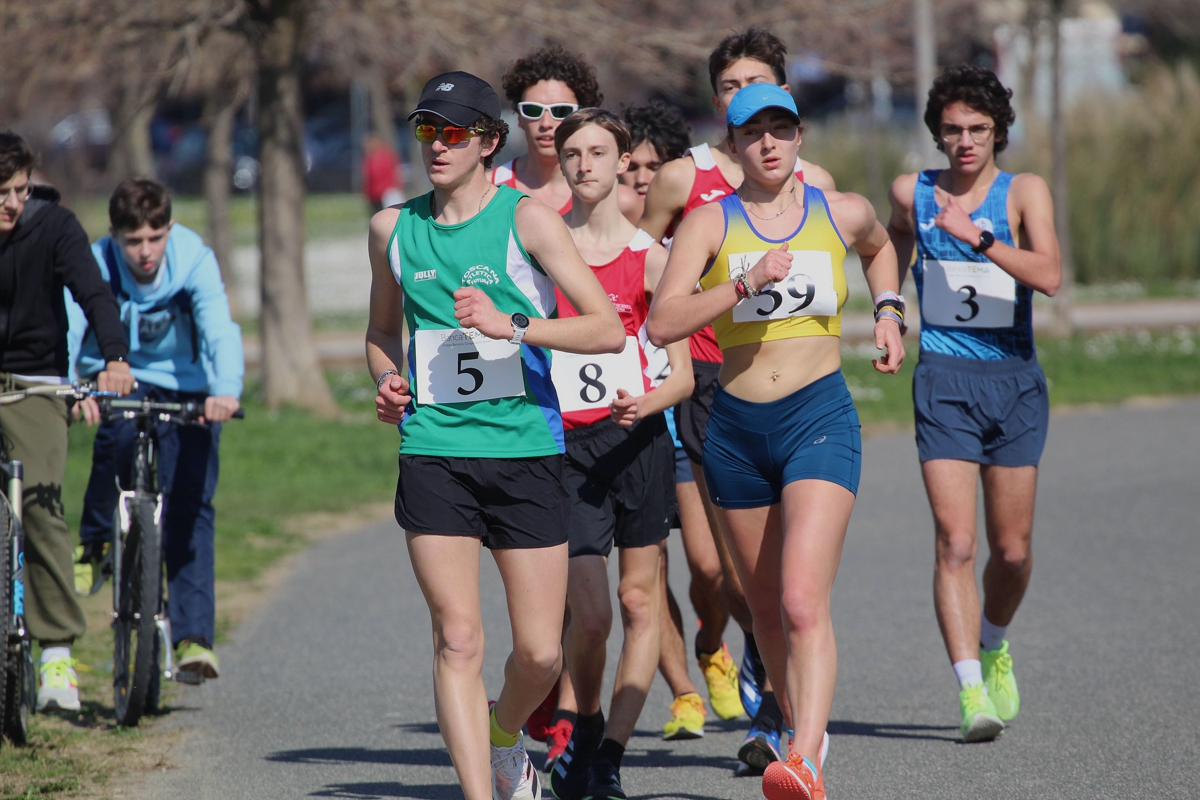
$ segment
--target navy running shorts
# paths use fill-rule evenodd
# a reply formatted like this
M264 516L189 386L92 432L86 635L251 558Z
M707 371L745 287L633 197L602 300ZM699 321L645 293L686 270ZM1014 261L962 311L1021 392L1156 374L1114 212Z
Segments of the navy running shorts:
M694 482L695 480L691 461L681 446L675 449L675 466L674 471L675 483L685 483Z
M860 477L862 454L859 418L840 370L815 381L789 396L765 404L743 400L717 386L703 449L703 469L711 499L718 507L735 509L760 507L780 503L783 486L800 479L818 479L841 485L856 495Z
M979 360L922 351L913 378L913 391L916 437L920 461L951 459L1001 466L1037 466L1047 437L1049 402L1046 378L1036 358L1024 359L1017 357L998 360Z
M718 375L722 365L712 362L693 360L694 386L692 395L679 403L673 410L677 437L688 458L695 463L701 462L703 444L715 390L718 385Z

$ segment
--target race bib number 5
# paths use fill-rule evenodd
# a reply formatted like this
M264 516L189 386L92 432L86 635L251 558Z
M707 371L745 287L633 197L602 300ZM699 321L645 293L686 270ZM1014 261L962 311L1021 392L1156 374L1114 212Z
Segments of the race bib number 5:
M1014 325L1016 289L1015 278L991 262L943 261L926 258L923 263L922 312L926 321L934 325L948 327L1001 328Z
M607 407L615 397L618 389L625 389L630 395L641 396L645 391L637 338L627 335L625 348L618 354L585 355L555 351L553 356L551 376L558 394L561 412L570 412Z
M792 265L786 278L767 286L757 296L743 299L733 309L733 321L737 323L787 319L799 316L836 316L838 312L838 297L834 282L831 255L828 251L801 251L792 251ZM730 254L728 261L731 280L735 280L751 268L765 255L766 251Z
M480 401L525 395L525 387L520 347L507 341L490 339L472 329L418 329L415 338L415 352L418 399L421 404L444 404Z

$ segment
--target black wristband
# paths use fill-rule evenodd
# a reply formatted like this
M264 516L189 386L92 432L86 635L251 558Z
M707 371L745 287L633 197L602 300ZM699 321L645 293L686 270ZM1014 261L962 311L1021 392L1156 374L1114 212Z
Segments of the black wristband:
M982 230L980 234L980 243L976 246L972 247L973 252L980 254L984 253L988 249L995 243L995 239L994 234L986 230Z
M885 298L875 305L875 312L877 313L882 309L886 307L890 307L895 309L900 312L900 315L903 316L905 312L905 307L902 301L890 298Z

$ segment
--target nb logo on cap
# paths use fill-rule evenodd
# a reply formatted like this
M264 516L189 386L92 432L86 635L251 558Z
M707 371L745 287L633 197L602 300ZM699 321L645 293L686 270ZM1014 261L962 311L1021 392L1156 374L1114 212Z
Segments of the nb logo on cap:
M435 91L451 91L454 87L454 83L442 83L437 87L436 87Z

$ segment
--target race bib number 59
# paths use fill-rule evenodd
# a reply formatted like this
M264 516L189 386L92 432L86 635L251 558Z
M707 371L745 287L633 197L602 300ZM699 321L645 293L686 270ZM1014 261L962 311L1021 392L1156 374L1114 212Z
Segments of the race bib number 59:
M415 338L415 360L418 397L421 404L443 404L481 401L525 395L525 387L520 347L507 341L490 339L472 329L418 329Z
M791 251L793 259L788 275L782 280L768 285L757 296L743 299L733 308L732 317L735 323L779 320L802 316L836 316L838 312L838 298L834 282L831 255L828 251L802 251ZM766 250L746 253L732 254L728 258L730 278L735 280L751 268L765 255Z

